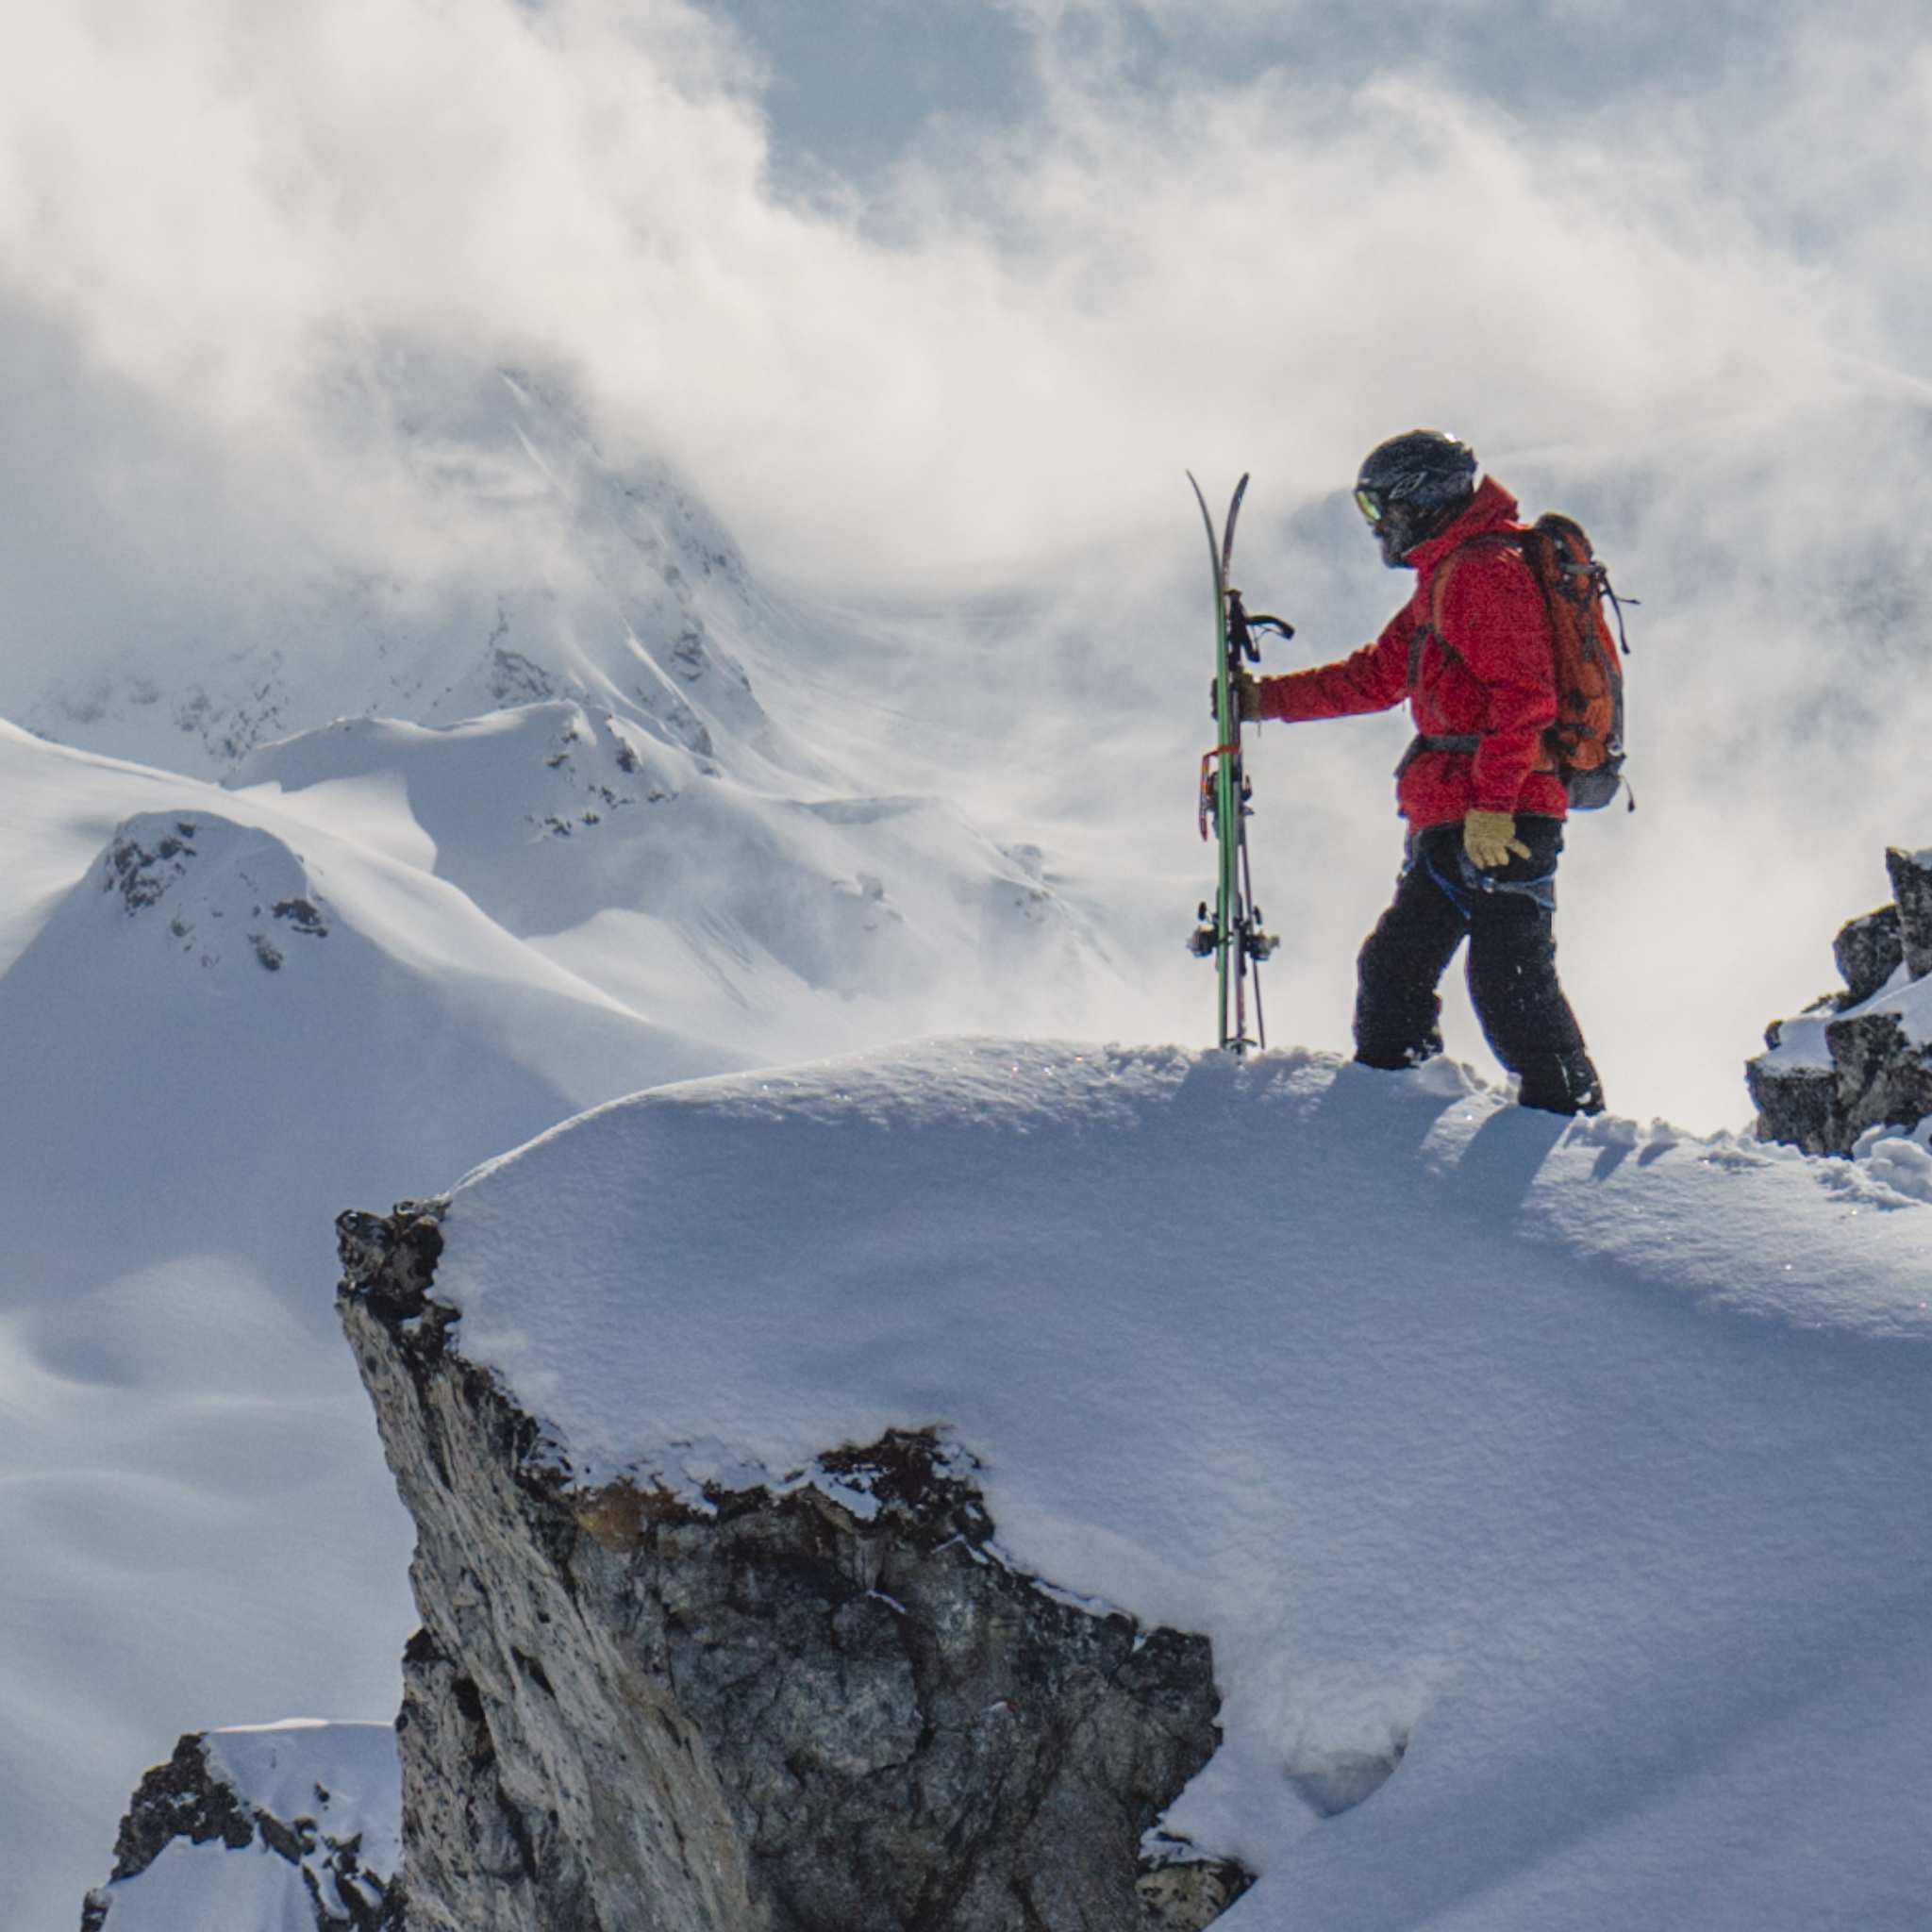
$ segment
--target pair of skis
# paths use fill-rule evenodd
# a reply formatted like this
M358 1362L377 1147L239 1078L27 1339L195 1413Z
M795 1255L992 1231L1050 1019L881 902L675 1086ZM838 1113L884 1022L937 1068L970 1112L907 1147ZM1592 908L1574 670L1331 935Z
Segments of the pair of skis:
M1206 527L1213 576L1216 624L1215 710L1218 742L1202 759L1198 817L1203 839L1218 840L1219 866L1212 915L1205 899L1199 907L1190 950L1217 963L1219 1045L1238 1055L1267 1043L1257 968L1274 953L1277 941L1263 930L1260 910L1254 903L1246 835L1252 792L1243 771L1236 684L1245 662L1259 662L1255 631L1267 628L1287 639L1293 629L1276 617L1250 616L1228 578L1235 530L1249 477L1243 474L1235 490L1219 537L1199 483L1188 473ZM1251 989L1255 1032L1249 1036L1248 1014Z

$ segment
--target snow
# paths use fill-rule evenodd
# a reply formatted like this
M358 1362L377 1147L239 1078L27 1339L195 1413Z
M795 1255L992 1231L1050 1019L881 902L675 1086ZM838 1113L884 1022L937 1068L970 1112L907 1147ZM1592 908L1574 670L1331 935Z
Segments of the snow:
M218 1841L197 1846L175 1839L144 1872L106 1888L110 1932L181 1932L185 1926L247 1927L249 1932L315 1932L315 1904L305 1882L304 1864L310 1868L326 1907L345 1924L350 1915L323 1862L329 1845L356 1841L358 1866L386 1878L398 1871L401 1848L401 1791L391 1725L291 1720L275 1724L219 1729L208 1735L209 1768L237 1792L248 1811L263 1810L286 1825L311 1820L322 1856L297 1865L275 1851L258 1832L254 1844L237 1853Z
M1874 1176L1897 1192L1932 1204L1932 1118L1908 1130L1882 1125L1867 1130L1856 1143L1855 1156Z
M108 1868L114 1826L137 1777L184 1732L299 1707L372 1719L392 1712L408 1629L408 1532L331 1308L334 1215L435 1191L469 1166L591 1105L661 1083L905 1033L944 1010L1024 1019L1039 990L1064 1002L1108 973L1082 923L1040 878L1037 856L1007 853L941 803L844 787L804 758L783 774L761 752L734 750L735 776L639 720L591 704L549 700L443 726L354 719L263 750L228 788L59 747L0 724L0 1207L8 1278L0 1305L0 1412L10 1424L1 1482L0 1857L25 1924L65 1924Z
M1767 1048L1763 1059L1766 1066L1781 1071L1815 1073L1829 1075L1835 1069L1824 1037L1829 1021L1839 1016L1835 1013L1825 1016L1801 1015L1777 1023L1777 1044Z
M782 1058L795 1050L805 1014L815 1042L867 1043L950 1017L972 1025L1065 1008L1083 986L1111 980L1088 921L1040 879L1037 856L1004 850L939 799L874 794L767 773L752 783L601 707L550 701L433 729L385 720L350 720L257 749L232 777L240 792L337 829L344 785L357 827L380 849L398 851L414 836L415 861L459 889L493 922L637 1012L676 1011L681 1024ZM368 824L371 796L389 815Z
M550 1328L486 1268L485 1215L554 1157L536 1147L464 1191L457 1216L477 1238L468 1337L562 1412L584 1471L648 1462L679 1487L791 1474L843 1434L950 1416L961 1447L987 1456L1007 1543L1060 1592L1213 1628L1229 1675L1230 1750L1176 1817L1287 1872L1320 1862L1294 1793L1333 1791L1407 1726L1417 1740L1391 1785L1334 1833L1423 1804L1449 1843L1511 1845L1477 1905L1582 1855L1474 1818L1483 1777L1509 1819L1540 1762L1614 1813L1572 1835L1644 1864L1657 1790L1686 1791L1690 1774L1621 1777L1639 1744L1590 1712L1647 1677L1614 1629L1584 1631L1574 1591L1635 1603L1602 1563L1566 1559L1551 1521L1616 1522L1613 1488L1563 1432L1595 1442L1657 1520L1665 1587L1733 1627L1628 1410L1583 1401L1597 1357L1688 1404L1707 1378L1718 1422L1774 1449L1815 1414L1857 1444L1890 1424L1831 1393L1846 1348L1890 1362L1923 1317L1892 1256L1932 1200L1932 1143L1881 1133L1848 1166L1606 1122L1554 1145L1447 1062L1390 1087L1289 1056L1241 1074L1180 1053L949 1046L778 1074L747 1070L963 1027L1047 1036L1078 1022L1162 1037L1206 996L1178 942L1199 884L1185 760L1172 813L1144 774L1176 768L1177 721L1116 732L1081 681L1023 709L1007 688L1050 662L1003 608L887 634L885 619L774 600L668 472L607 462L566 406L526 378L498 375L425 412L417 456L447 472L464 555L434 582L335 581L296 561L272 609L240 587L185 654L140 625L114 640L116 676L36 708L48 729L227 776L224 787L47 743L0 723L0 1208L8 1279L1 1301L0 1862L23 1924L71 1924L137 1776L185 1731L295 1707L377 1718L395 1707L409 1536L329 1307L334 1213L421 1193L578 1110L652 1087L656 1097L562 1140L564 1166L627 1133L642 1136L609 1290ZM1768 1663L1817 1593L1707 1673L1739 1726L1761 1696L1764 1740L1819 1773L1823 1841L1870 1849L1839 1810L1901 1814L1873 1783L1916 1747L1836 1666ZM665 1407L576 1377L593 1331L625 1361L639 1255L661 1253L687 1382ZM1350 949L1308 899L1282 954L1270 1017L1339 1034ZM1873 1470L1821 1425L1783 1532L1806 1558L1828 1500L1853 1541L1895 1482L1827 1499L1831 1472ZM1342 839L1350 820L1324 795L1348 756L1298 741L1278 856ZM1919 1695L1882 1607L1893 1584L1824 1540L1863 1617L1855 1654ZM1684 1467L1767 1544L1774 1510L1707 1441ZM1624 1753L1594 1784L1534 1730L1533 1698ZM1559 1572L1548 1626L1578 1648L1566 1677L1499 1578ZM1535 1310L1531 1354L1486 1298L1484 1216L1507 1213L1512 1245L1493 1286ZM599 1154L564 1190L601 1215L626 1174ZM1668 1602L1657 1678L1700 1710ZM1653 1759L1730 1774L1661 1725ZM1924 989L1891 990L1908 1031L1932 1040ZM1779 1857L1800 1839L1772 1803ZM1681 998L1661 970L1640 999Z
M1922 1611L1931 1575L1932 1231L1896 1140L1865 1164L1818 1162L1740 1140L1527 1114L1450 1064L1392 1077L1291 1052L1237 1066L1224 1056L975 1039L675 1086L601 1108L475 1172L454 1195L438 1287L463 1309L456 1342L547 1420L556 1455L584 1482L796 1480L820 1451L896 1426L941 1424L980 1460L1004 1554L1054 1587L1213 1637L1227 1740L1166 1824L1265 1872L1227 1926L1720 1928L1917 1925L1932 1821L1932 1664ZM1367 1783L1362 1766L1401 1747L1401 1767L1366 1804L1323 1818Z
M108 1868L115 1824L143 1767L167 1757L181 1732L301 1708L386 1719L399 1701L398 1657L414 1618L406 1581L410 1537L331 1309L334 1214L444 1184L450 1173L591 1103L677 1074L743 1064L735 1048L654 1024L494 924L458 890L393 856L260 799L52 746L0 725L0 1209L8 1280L0 1302L1 1543L0 1861L21 1925L66 1925ZM131 897L112 854L131 846L150 856Z
M1777 1071L1830 1073L1834 1067L1825 1038L1827 1027L1839 1020L1870 1015L1895 1015L1907 1039L1916 1045L1932 1045L1932 975L1913 979L1902 965L1883 988L1863 1001L1838 1010L1812 1011L1777 1023L1777 1045L1768 1048L1762 1058L1767 1067Z
M393 1874L401 1855L401 1798L391 1728L389 1724L328 1723L315 1720L287 1720L275 1724L219 1728L207 1736L211 1762L246 1802L287 1823L313 1815L321 1830L340 1843L360 1836L362 1864L379 1874Z
M1887 1011L1896 1014L1908 1040L1918 1045L1932 1045L1932 974L1879 994L1864 1010Z

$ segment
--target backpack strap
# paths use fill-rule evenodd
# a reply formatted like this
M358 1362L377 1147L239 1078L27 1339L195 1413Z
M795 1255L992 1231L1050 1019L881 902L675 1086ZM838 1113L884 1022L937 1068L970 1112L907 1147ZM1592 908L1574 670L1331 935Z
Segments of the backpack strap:
M1401 778L1416 758L1427 753L1443 752L1473 756L1480 746L1482 740L1478 734L1417 734L1405 751L1394 772L1395 778Z

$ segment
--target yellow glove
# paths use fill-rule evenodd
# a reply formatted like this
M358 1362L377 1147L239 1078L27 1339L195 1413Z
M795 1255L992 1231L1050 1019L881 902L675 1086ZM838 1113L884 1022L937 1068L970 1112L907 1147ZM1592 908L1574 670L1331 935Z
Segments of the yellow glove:
M1515 821L1512 813L1473 809L1466 814L1463 825L1464 848L1472 863L1480 870L1495 870L1506 866L1512 856L1526 858L1531 856L1529 848L1515 837Z
M1259 682L1243 669L1237 669L1231 679L1232 708L1237 724L1261 721ZM1219 719L1219 680L1210 680L1209 717Z

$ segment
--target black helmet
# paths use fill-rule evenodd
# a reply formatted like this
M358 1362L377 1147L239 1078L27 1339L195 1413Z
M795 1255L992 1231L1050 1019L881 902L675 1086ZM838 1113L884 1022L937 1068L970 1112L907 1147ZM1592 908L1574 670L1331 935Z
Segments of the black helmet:
M1440 430L1416 429L1384 441L1363 459L1355 491L1357 504L1373 527L1387 564L1399 567L1410 551L1454 521L1472 500L1478 465L1474 452L1460 441Z

